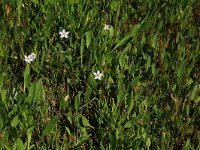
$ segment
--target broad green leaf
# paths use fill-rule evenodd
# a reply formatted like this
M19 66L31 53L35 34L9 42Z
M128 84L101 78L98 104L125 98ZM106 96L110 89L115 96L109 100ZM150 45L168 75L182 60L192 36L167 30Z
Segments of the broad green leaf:
M191 98L193 100L194 100L197 94L198 90L198 86L196 84L192 91Z
M58 119L56 118L54 118L50 121L49 122L44 128L42 131L42 136L41 137L42 139L47 135L56 127Z
M40 102L38 101L42 99L43 91L43 86L42 79L41 79L36 83L36 87L34 95L35 94L33 101L33 104L37 103L35 104L37 104Z
M101 62L101 66L105 66L105 57L104 53L101 57L101 61L99 62Z
M48 28L49 30L55 18L55 15L53 13L49 12L48 13L46 23L45 23L47 28L45 29L47 29L45 34L47 35L48 31L49 33ZM42 6L41 5L41 7L42 7ZM44 10L43 9L43 11L44 11Z
M26 103L27 101L30 105L32 103L35 96L36 84L35 82L33 83L32 84L29 88L29 91L28 96L25 100Z
M124 100L126 95L126 91L121 89L120 89L117 95L117 101L119 105L123 100Z
M116 11L116 10L118 7L120 3L120 1L112 0L110 6L111 10Z
M94 78L94 75L90 73L88 77L88 85L92 88L96 87L96 83L97 84Z
M19 122L19 118L18 115L16 116L12 119L11 124L12 127L16 127L17 126Z
M161 31L162 31L164 22L163 22L162 18L159 22L158 26L158 30Z
M114 84L114 81L111 76L109 76L106 87L106 89L109 89L112 84Z
M34 98L36 87L36 82L32 83L29 89L29 93L28 96L32 97L32 100Z
M182 79L184 73L185 73L186 62L187 61L183 60L178 70L177 74L178 78Z
M126 61L128 56L126 55L121 55L119 58L119 63L120 67L125 68L127 68L127 66L126 63L127 65Z
M112 39L114 35L114 30L112 26L111 25L109 32L110 30L109 35L110 40L112 40Z
M87 48L88 48L91 42L91 31L88 31L85 33L86 37L86 44Z
M133 126L131 122L132 121L129 121L125 123L124 128L131 128Z
M30 64L27 64L24 72L24 92L25 90L29 85L30 79Z
M19 137L16 141L17 150L25 150L25 148L23 142Z
M22 0L17 0L17 6L18 16L22 15L21 14L21 12Z
M145 65L146 69L147 72L148 69L151 65L151 58L152 57L148 56L146 66Z
M114 58L114 54L110 52L107 52L105 56L106 64L110 63L113 59Z
M59 59L59 64L63 64L64 63L66 59L65 55L64 55L61 53L60 52Z
M155 75L156 71L156 64L154 63L152 63L151 68L152 74Z
M146 132L143 126L141 129L141 132L143 139L146 139Z
M146 38L144 34L143 35L140 43L142 47L146 44Z
M22 0L17 0L17 7L19 7L20 8L22 4Z
M128 112L129 114L132 110L134 106L135 102L135 100L133 99L131 99L128 107Z
M91 126L89 122L85 116L82 116L82 122L85 127L92 127L93 128L93 126Z
M80 100L81 92L79 91L78 95L75 96L75 109L77 113L80 105Z
M67 115L67 119L70 123L71 125L72 123L72 119L73 117L71 109L70 108Z
M191 145L190 139L187 139L187 140L184 145L183 150L190 150L191 149L190 145Z
M96 62L97 65L100 65L100 52L98 50L94 50L94 58Z
M156 48L157 44L157 34L155 34L152 39L151 42L153 48Z
M150 138L146 138L146 144L147 150L149 150L150 145L151 147L151 142Z

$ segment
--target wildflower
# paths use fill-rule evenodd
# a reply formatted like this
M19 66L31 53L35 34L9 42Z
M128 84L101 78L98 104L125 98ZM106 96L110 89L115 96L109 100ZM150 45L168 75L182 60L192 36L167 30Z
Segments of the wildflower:
M93 73L95 77L95 79L102 80L100 79L104 76L103 75L98 69L98 71Z
M59 32L61 38L66 38L67 39L70 32L68 31L67 33L64 28L63 30Z
M32 53L28 56L33 60L37 59L36 58L36 54Z
M105 24L104 26L104 30L109 30L110 29L110 25Z
M25 61L26 63L30 63L36 59L36 54L32 53L31 53L29 56L25 55Z

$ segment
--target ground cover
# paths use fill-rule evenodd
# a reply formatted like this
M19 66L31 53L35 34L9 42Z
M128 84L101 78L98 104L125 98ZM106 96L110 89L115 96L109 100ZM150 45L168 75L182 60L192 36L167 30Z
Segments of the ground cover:
M8 1L0 1L0 138L0 149L92 149L159 149L179 149L200 149L200 109L199 105L200 97L200 9L200 2L196 0L164 0L154 0L148 1L142 0L46 0L12 0Z

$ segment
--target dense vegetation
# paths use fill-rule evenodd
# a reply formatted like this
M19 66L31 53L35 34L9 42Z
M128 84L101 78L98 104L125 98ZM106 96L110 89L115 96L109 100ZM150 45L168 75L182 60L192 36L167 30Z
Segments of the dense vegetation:
M0 0L0 149L92 149L135 149L150 149L154 150L183 149L200 149L200 55L200 1L194 0L81 0Z

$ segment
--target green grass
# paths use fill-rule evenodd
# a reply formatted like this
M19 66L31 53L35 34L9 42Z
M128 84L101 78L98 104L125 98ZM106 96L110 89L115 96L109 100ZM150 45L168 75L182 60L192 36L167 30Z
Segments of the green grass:
M0 149L22 149L112 149L126 149L140 150L144 149L161 150L175 149L194 150L200 149L200 56L200 3L196 0L164 0L154 0L150 1L142 0L47 0L12 0L0 2L0 136ZM37 55L36 59L29 64L25 62L25 56L33 53ZM60 38L59 32L63 29L70 31L68 39ZM103 79L95 80L94 74L98 69L103 73ZM110 30L104 30L104 24L110 25Z

